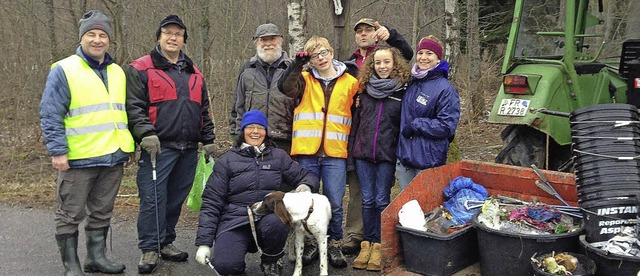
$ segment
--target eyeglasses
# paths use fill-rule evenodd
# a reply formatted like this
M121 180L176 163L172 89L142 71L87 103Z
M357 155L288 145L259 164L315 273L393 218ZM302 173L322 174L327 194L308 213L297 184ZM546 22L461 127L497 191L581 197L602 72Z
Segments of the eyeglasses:
M323 51L318 52L320 53L312 54L310 57L311 60L316 60L320 57L326 57L330 52L327 50L321 50Z
M248 125L250 126L246 126L245 129L252 131L258 131L265 130L267 129L263 126L259 125Z
M166 31L161 31L161 33L167 35L169 37L171 37L176 36L174 37L179 38L184 37L184 33L179 32L175 33L170 32Z

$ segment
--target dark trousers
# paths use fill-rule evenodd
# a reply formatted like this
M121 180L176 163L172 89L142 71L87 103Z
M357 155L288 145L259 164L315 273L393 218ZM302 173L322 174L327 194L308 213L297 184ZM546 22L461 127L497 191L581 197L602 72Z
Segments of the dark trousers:
M109 226L113 211L115 198L120 186L123 173L123 164L110 167L103 166L86 168L70 169L63 172L59 172L57 180L57 195L58 207L55 214L56 230L56 235L65 235L72 234L78 231L78 225L88 216L85 228L95 229Z
M156 171L157 179L154 184L149 154L143 150L138 162L139 168L137 175L137 182L140 200L139 214L137 223L139 248L142 252L157 251L156 204L154 185L157 190L158 223L160 228L160 242L161 246L172 243L176 237L175 227L178 221L183 203L189 193L194 179L197 162L197 149L177 150L163 147L157 158Z
M213 252L213 264L216 270L222 275L241 274L244 272L246 266L245 261L245 255L248 253L255 253L257 250L254 239L252 235L250 225L247 224L224 232L217 236L215 240ZM268 214L260 219L256 224L256 232L259 245L264 253L275 256L262 255L260 259L264 262L274 262L284 255L283 250L289 231L288 226L282 223L278 217L274 214Z

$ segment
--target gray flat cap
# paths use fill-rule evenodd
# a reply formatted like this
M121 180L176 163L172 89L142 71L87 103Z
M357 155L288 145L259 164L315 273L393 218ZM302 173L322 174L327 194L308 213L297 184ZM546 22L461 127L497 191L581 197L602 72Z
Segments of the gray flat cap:
M253 38L254 39L261 38L259 37L274 36L282 36L278 28L275 24L271 23L267 23L261 25L257 27L256 32Z

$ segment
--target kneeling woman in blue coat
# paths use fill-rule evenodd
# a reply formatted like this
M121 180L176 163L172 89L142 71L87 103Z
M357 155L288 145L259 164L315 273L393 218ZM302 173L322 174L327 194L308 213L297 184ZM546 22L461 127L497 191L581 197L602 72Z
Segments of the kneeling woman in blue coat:
M211 261L218 273L225 275L242 274L245 268L245 256L247 252L256 253L257 249L249 222L247 207L263 199L266 194L279 190L281 183L290 183L297 187L296 191L312 190L316 192L319 188L319 180L313 173L299 165L283 150L274 147L267 134L267 120L264 114L257 110L244 113L241 128L243 132L233 149L219 157L203 192L203 200L195 244L198 248L195 260L204 265L211 254L211 247L215 244ZM281 267L276 262L284 255L283 251L289 230L287 225L283 224L275 214L269 214L256 220L255 224L258 243L262 250L261 267L265 275L280 275Z

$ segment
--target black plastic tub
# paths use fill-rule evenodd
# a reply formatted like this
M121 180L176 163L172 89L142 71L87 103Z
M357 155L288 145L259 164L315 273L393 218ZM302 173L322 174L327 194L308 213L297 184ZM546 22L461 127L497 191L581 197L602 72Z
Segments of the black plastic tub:
M556 255L562 253L568 254L577 258L578 260L578 265L575 271L571 272L573 276L591 276L595 274L597 266L595 262L590 258L585 255L577 253L571 252L555 252ZM540 269L532 260L531 264L534 271L533 275L540 276L556 276L559 274L552 274ZM538 255L535 258L542 260L547 257L552 256L552 253L546 253L548 254Z
M396 229L400 235L406 269L409 271L426 275L448 276L457 272L478 261L478 247L476 230L470 226L445 236L404 227L400 225L396 225Z
M601 121L616 120L638 120L639 116L638 112L638 108L633 105L617 103L610 103L608 104L601 104L593 105L578 109L572 112L569 117L570 121L584 121L597 120Z
M629 221L629 219L635 219L637 214L636 196L628 196L630 197L607 198L583 201L578 201L582 210L585 229L586 239L590 243L608 240L621 231L623 227L634 227L635 223Z
M582 233L583 227L578 231L562 234L537 235L510 233L499 231L488 227L477 221L477 214L473 219L473 224L476 229L478 237L478 243L481 271L481 275L497 275L506 276L511 275L515 276L530 275L534 273L531 263L530 257L535 253L542 254L552 251L559 252L576 252L579 248L578 236Z
M578 171L594 169L600 168L621 167L632 168L637 170L638 167L640 167L640 160L619 160L608 158L599 158L601 159L596 159L588 161L584 160L575 160L575 166Z
M588 192L579 192L578 197L581 203L585 203L590 201L603 200L609 200L613 198L628 198L635 197L640 190L636 188L628 188L624 189L610 189L602 191Z
M577 185L578 194L586 194L610 190L635 190L636 194L640 189L640 182L635 183L622 183L618 184L614 183L609 183L585 186L581 185Z
M598 248L596 248L590 245L585 238L585 235L581 235L579 238L581 246L581 251L595 262L597 267L595 276L636 276L640 270L640 258L637 257L623 256L607 252Z

